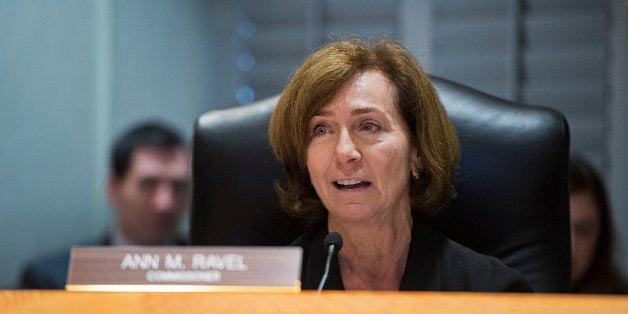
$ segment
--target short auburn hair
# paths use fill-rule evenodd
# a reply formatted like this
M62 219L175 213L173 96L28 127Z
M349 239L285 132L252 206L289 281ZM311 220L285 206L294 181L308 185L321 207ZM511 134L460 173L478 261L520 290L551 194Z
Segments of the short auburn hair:
M373 42L356 39L350 39L327 44L310 56L297 71L283 91L270 120L269 129L270 142L275 155L285 168L287 179L286 184L276 183L276 189L281 206L287 213L313 222L326 217L327 212L311 184L307 168L308 125L311 118L332 99L343 86L358 74L373 70L381 71L395 86L395 105L405 120L414 139L412 145L416 145L422 164L420 179L412 182L410 195L413 209L429 216L437 214L456 194L453 183L460 155L460 148L456 132L428 76L410 52L398 43L388 40Z

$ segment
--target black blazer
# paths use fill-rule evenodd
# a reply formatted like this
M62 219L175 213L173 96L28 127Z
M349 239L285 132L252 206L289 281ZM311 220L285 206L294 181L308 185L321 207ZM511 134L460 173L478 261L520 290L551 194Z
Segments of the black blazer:
M462 291L485 292L533 292L526 279L518 272L506 266L497 258L480 254L455 242L448 239L438 232L414 219L410 246L405 269L400 286L400 291ZM307 290L317 289L323 273L327 253L323 245L323 241L328 232L325 225L321 225L298 238L292 245L303 247L303 260L301 277L302 289ZM344 290L336 255L334 255L324 290Z

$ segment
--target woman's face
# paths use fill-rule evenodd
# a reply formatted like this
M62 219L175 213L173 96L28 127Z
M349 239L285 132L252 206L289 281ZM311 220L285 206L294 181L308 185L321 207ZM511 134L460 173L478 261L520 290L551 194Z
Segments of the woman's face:
M600 231L600 220L597 206L592 195L588 192L578 192L570 194L570 209L571 231L572 259L572 269L571 276L572 282L578 281L586 272L590 265L596 249Z
M392 215L411 208L409 192L411 169L419 169L420 163L416 148L411 142L408 127L394 103L395 86L379 71L370 71L359 74L343 86L330 102L323 107L308 123L309 143L307 149L307 166L313 186L322 202L329 212L330 218L345 222L383 222Z

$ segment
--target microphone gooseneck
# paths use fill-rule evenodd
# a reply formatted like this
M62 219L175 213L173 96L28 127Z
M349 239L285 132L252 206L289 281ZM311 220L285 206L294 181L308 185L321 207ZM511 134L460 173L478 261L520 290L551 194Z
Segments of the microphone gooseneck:
M325 236L323 246L328 252L323 275L319 284L317 291L319 293L321 292L327 279L331 262L332 254L339 252L342 247L343 243L342 238L340 234L336 232L332 232Z

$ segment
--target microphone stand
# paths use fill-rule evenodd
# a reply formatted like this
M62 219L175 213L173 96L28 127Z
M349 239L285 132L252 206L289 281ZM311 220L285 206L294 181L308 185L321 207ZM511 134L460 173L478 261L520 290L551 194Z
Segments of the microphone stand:
M324 273L319 284L317 291L317 294L321 292L327 279L331 262L331 258L333 254L335 249L335 245L331 244L328 248L328 253L325 265Z
M340 234L336 232L331 232L325 236L323 243L325 248L328 250L328 253L325 265L324 273L319 284L317 291L319 293L321 292L327 279L331 262L332 255L337 251L338 251L342 248L343 244L342 238Z

